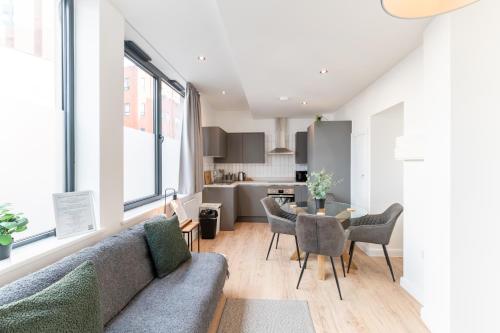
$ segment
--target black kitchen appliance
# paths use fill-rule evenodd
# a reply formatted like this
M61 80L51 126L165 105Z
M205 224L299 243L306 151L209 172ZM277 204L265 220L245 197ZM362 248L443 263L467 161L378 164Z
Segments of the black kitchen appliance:
M306 182L307 180L307 171L296 171L296 174L295 178L297 182Z

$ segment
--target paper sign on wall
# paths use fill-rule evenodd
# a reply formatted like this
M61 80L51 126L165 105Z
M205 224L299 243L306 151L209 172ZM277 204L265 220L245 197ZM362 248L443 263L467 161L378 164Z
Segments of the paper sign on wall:
M96 229L93 200L93 196L91 191L83 191L79 192L70 192L53 194L54 209L56 224L56 235L58 239L78 235L92 231Z

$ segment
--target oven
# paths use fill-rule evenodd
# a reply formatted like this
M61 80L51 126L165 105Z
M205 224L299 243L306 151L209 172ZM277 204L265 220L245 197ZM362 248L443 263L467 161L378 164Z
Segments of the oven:
M267 191L267 196L270 197L274 198L277 203L281 206L287 203L294 202L295 200L294 187L276 186L270 186Z

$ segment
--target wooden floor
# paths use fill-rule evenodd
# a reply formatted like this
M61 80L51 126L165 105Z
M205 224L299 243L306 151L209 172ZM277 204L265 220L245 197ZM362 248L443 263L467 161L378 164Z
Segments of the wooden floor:
M267 299L294 299L307 300L317 333L348 332L383 332L387 333L408 332L428 332L419 315L420 305L399 286L399 279L402 273L402 258L392 258L397 282L393 283L387 266L383 257L369 257L357 248L353 261L358 264L358 270L352 271L344 278L342 274L340 263L337 258L335 262L344 301L339 300L331 265L328 265L327 277L326 281L318 281L316 274L316 257L311 255L299 289L295 289L300 270L297 262L288 260L295 247L293 236L281 235L277 251L274 246L267 262L265 258L271 237L268 224L263 223L237 223L235 232L220 232L215 240L202 240L201 246L202 252L211 251L225 254L229 259L230 278L226 282L224 292L228 298Z

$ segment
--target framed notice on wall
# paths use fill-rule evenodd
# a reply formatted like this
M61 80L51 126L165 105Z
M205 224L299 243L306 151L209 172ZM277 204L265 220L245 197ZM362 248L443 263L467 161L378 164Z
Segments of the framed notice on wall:
M72 192L53 194L54 209L56 224L56 234L57 238L64 238L74 236L93 231L96 229L93 200L93 196L91 191L83 191L79 192Z

